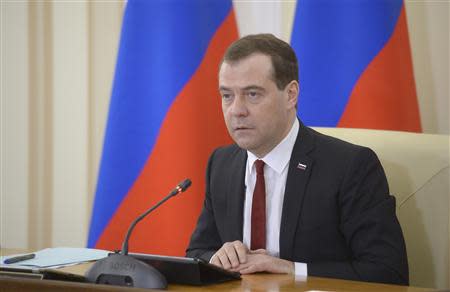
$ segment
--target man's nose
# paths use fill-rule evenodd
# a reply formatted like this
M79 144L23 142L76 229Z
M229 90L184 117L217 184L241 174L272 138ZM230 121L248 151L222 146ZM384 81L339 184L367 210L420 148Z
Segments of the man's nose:
M248 115L248 109L245 100L245 98L239 95L237 95L233 102L231 106L231 113L236 116L244 116Z

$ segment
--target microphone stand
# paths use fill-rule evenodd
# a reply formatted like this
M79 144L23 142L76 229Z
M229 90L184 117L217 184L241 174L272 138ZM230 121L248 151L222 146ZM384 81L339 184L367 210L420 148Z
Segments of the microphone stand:
M102 284L134 287L156 289L167 289L167 280L158 270L151 266L128 255L128 242L134 228L140 221L170 198L186 190L191 184L191 180L187 179L176 186L168 195L133 221L128 230L120 252L109 254L106 258L99 260L86 272L85 276L88 282Z

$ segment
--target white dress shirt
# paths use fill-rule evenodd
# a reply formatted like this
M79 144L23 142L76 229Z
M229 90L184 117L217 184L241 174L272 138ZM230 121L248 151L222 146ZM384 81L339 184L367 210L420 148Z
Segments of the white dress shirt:
M284 196L289 163L291 155L299 130L299 123L296 118L287 136L274 148L266 155L262 158L258 158L252 153L247 151L248 156L247 160L245 178L246 193L245 195L243 229L243 243L250 248L251 238L251 221L252 199L256 181L256 172L254 162L258 159L265 161L264 173L266 192L266 249L269 255L279 257L279 240L281 219ZM295 263L295 276L307 276L307 265L304 263Z

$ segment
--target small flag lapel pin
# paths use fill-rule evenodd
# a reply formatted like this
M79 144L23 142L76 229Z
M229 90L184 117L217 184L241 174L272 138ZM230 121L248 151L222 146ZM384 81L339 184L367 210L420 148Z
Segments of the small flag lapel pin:
M299 163L297 167L297 168L301 170L305 170L307 167L307 165L300 163Z

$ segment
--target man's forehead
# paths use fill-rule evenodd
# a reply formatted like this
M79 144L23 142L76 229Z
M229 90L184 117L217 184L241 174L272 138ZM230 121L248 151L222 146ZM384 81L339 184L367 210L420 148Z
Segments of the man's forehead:
M273 77L273 69L271 61L269 57L265 55L252 55L248 57L237 61L228 62L230 61L223 62L219 71L219 80L223 77L233 77L233 75L243 75L246 77L258 76L260 75L269 78Z
M221 69L225 66L231 67L235 67L245 65L253 65L264 64L264 65L272 67L272 64L271 57L265 54L260 53L256 52L242 58L240 58L236 60L224 60L221 65L220 69Z

